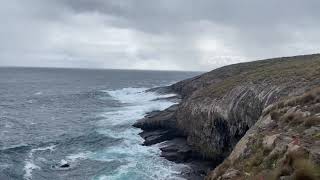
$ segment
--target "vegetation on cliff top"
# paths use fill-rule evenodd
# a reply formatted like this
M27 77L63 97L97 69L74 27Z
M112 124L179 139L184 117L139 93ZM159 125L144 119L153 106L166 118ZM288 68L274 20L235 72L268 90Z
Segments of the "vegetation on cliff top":
M225 94L226 92L235 87L240 85L253 84L258 84L262 83L273 85L280 85L284 83L297 82L303 83L304 82L309 82L315 79L320 77L320 57L319 53L314 55L299 56L284 58L278 58L270 60L265 60L247 63L238 64L225 67L221 68L231 72L229 76L225 77L222 81L212 84L200 91L195 94L195 97L204 95L209 96L218 97ZM212 77L216 74L215 70L204 76L209 76L205 78L208 78Z
M277 84L293 82L308 82L320 76L320 54L313 54L311 55L305 55L289 57L276 58L244 63L236 64L222 67L196 77L179 82L171 86L172 89L185 97L189 97L194 93L193 98L205 95L216 97L218 97L234 87L243 84L257 84L262 83ZM199 92L193 93L197 91Z

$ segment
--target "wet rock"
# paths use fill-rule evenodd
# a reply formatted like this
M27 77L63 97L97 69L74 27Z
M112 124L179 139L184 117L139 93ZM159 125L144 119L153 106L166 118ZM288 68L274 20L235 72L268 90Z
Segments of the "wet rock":
M146 113L145 118L153 118L151 117L155 116L161 112L162 111L157 110L155 111L153 111Z
M71 165L67 163L65 164L60 165L60 168L69 168L70 166Z
M167 97L154 99L153 101L157 101L164 100L176 103L179 103L181 100L181 96L179 95L175 95L173 96Z
M165 87L160 87L152 88L146 91L149 92L155 92L159 94L166 94L173 93L174 91L171 86L163 86Z
M182 172L182 175L185 179L190 180L203 180L207 174L215 165L212 161L198 160L192 160L189 162L185 164L191 168L187 171Z
M140 134L141 137L145 139L143 145L149 146L155 144L165 141L170 140L174 138L179 136L179 134L174 130L156 130L154 131L145 131L141 133Z
M161 152L162 150L161 156L171 161L177 162L178 163L185 162L189 159L192 158L192 149L187 144L186 139L182 138L176 138L172 140L164 143L161 145L165 147L160 148Z
M174 129L178 126L176 126L176 120L175 113L176 109L177 111L178 105L174 105L161 112L154 112L150 114L149 114L144 118L137 121L133 126L144 130L148 130L165 129L167 128Z

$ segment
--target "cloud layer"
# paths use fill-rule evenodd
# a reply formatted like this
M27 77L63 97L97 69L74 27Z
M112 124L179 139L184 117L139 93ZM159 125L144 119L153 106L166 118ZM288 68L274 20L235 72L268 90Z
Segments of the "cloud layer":
M272 57L316 53L320 50L320 26L318 22L320 17L320 1L316 0L303 1L299 0L271 0L267 1L259 0L254 1L244 0L240 1L228 0L203 0L198 2L191 0L163 0L159 1L151 0L107 0L12 0L1 3L0 11L0 66L33 66L66 67L99 68L138 69L183 70L208 70L229 64Z

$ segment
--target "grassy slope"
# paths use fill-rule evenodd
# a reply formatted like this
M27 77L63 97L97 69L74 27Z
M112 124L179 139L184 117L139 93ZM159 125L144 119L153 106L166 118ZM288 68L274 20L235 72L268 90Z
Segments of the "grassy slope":
M221 68L222 69L215 70L203 76L202 81L207 82L212 80L209 79L213 79L220 76L219 73L230 73L224 76L222 81L210 85L198 92L197 92L195 96L219 97L234 87L243 84L247 83L258 84L263 82L268 83L275 85L280 85L284 83L293 82L309 82L315 79L320 77L320 57L320 54L310 55L281 58L272 59L233 65Z

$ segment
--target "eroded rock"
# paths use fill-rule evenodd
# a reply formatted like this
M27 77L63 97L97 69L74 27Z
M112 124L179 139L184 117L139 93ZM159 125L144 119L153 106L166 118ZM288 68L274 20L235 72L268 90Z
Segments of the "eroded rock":
M267 136L264 138L263 143L264 148L271 149L274 147L276 139L281 135L279 134L273 134L275 135Z

